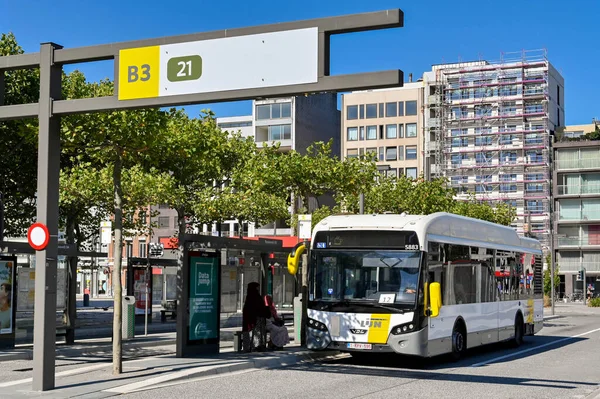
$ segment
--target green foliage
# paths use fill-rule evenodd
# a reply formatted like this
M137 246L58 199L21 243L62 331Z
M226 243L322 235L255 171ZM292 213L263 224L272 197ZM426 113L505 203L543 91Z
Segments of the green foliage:
M543 285L544 295L550 296L552 288L551 270L550 271L551 263L551 256L549 253L546 257L546 263L548 267L543 274ZM560 284L559 267L558 263L556 261L554 269L555 271L554 282L555 292L556 292Z
M600 307L600 298L593 298L588 301L588 306L591 307Z
M37 119L5 121L0 122L0 146L4 156L0 157L0 191L3 195L5 207L5 236L24 236L29 225L34 221L36 214L37 168L37 148L38 126ZM25 70L13 70L4 72L5 81L4 98L4 105L11 105L37 102L39 97L39 72L36 68ZM12 33L0 34L0 57L5 56L23 54L23 50L18 44L15 37Z

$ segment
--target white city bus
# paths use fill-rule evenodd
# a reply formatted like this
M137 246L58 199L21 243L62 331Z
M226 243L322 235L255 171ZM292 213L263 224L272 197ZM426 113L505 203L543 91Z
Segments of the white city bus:
M543 326L542 253L540 243L534 239L519 237L512 228L448 213L436 213L429 215L343 215L327 217L316 225L312 237L310 258L307 345L311 350L334 349L357 354L388 352L427 357L449 353L459 359L468 348L503 341L512 341L517 345L522 344L523 336L536 334Z

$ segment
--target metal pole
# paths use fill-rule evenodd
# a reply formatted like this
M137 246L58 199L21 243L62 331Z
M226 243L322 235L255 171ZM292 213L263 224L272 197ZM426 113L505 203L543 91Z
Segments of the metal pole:
M364 193L360 193L359 198L359 212L360 214L364 214Z
M554 242L554 238L552 234L551 235L550 243L551 259L550 265L551 273L551 314L554 315L555 313L555 259Z
M308 253L304 253L302 256L302 304L301 339L301 346L306 346L306 328L308 321L307 313L308 297ZM305 243L305 244L308 249L308 243Z
M38 391L54 390L55 384L56 314L58 238L60 150L60 117L52 115L53 100L60 99L61 91L62 65L54 64L54 51L63 47L51 43L41 44L40 62L39 132L37 198L37 221L46 224L50 234L50 240L47 248L36 253L35 286L33 366L32 389Z
M145 294L145 331L144 335L147 336L148 334L148 290L148 281L146 281Z

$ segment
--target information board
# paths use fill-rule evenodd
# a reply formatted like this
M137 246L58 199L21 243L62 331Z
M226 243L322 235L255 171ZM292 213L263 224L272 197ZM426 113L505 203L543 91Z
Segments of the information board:
M18 284L17 307L17 311L34 311L35 293L35 268L20 268L18 271ZM58 311L66 309L66 298L67 290L66 269L57 269L57 289L56 294L57 298L56 306Z
M309 28L199 41L119 50L119 61L118 100L125 100L202 93L313 83L318 82L318 28Z
M199 257L194 256L190 257L189 312L189 340L194 341L218 338L219 330L219 319L220 315L219 304L219 280L220 276L218 258L216 257Z

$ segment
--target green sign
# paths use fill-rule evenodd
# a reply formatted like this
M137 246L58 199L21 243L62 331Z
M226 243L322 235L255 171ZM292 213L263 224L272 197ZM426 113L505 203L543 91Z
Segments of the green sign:
M167 65L167 79L171 82L176 82L190 80L196 80L200 78L202 74L202 58L198 55L188 55L190 56L175 57L168 60Z
M189 309L190 313L189 336L189 340L196 340L218 338L218 323L220 315L218 307L219 291L219 270L217 257L190 257L190 276Z

